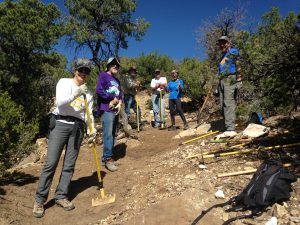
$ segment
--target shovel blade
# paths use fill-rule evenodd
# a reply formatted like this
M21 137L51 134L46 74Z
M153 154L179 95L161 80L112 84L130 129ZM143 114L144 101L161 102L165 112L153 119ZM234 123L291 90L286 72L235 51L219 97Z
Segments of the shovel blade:
M92 204L93 208L95 206L103 205L115 202L116 196L116 194L111 194L113 195L105 195L103 198L99 197L98 197L94 199L92 199Z

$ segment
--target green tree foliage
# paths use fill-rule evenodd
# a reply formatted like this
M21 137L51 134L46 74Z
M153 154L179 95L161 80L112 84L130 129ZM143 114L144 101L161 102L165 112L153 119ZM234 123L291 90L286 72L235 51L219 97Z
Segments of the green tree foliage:
M167 77L167 79L170 79L169 75L171 71L172 70L176 68L176 64L174 62L169 56L165 55L159 55L155 52L156 53L151 53L147 55L142 54L141 56L136 59L137 69L138 67L138 75L141 80L142 84L145 86L150 87L150 83L153 77L154 77L154 73L155 69L159 69L161 71L161 75Z
M196 103L202 102L202 101L201 97L208 94L209 91L214 83L215 83L214 78L217 76L213 72L210 67L209 61L200 61L195 58L189 59L191 58L184 58L178 65L180 80L181 78L184 82L186 87L186 90L185 95L189 97Z
M300 37L295 28L297 17L294 13L289 13L284 19L280 18L279 12L279 8L274 8L269 12L262 16L262 24L258 27L258 32L252 35L245 33L241 34L239 38L239 43L243 60L243 66L244 76L248 82L248 89L245 89L244 96L244 105L251 103L252 107L260 109L266 114L283 113L296 109L299 104L300 97L299 93L300 89L300 80L299 76L300 70Z
M60 10L53 4L46 5L40 1L36 0L22 0L18 1L6 0L0 4L0 81L1 95L0 99L1 117L1 140L0 142L1 166L5 168L14 163L32 148L32 144L38 133L46 130L46 124L43 119L49 111L52 97L54 96L56 81L61 77L66 75L65 67L67 62L65 57L53 51L53 47L61 36L63 31L60 21Z
M0 94L0 158L0 176L4 169L9 167L25 154L30 152L31 148L31 143L34 139L35 135L38 131L38 121L34 120L29 123L25 121L25 117L24 108L12 101L8 93L6 92Z
M65 4L69 11L70 15L67 23L68 35L68 41L76 44L78 48L86 47L92 52L92 58L99 70L105 69L101 65L101 61L108 59L111 56L118 56L119 49L126 49L128 46L128 38L132 37L139 42L145 33L149 25L143 18L137 18L134 22L132 19L132 14L136 9L136 1L132 0L64 0Z
M46 105L41 99L41 95L48 97L54 96L52 92L45 92L45 79L48 79L48 84L50 79L60 76L66 62L62 56L51 51L53 46L61 35L61 25L58 21L60 13L57 7L53 4L46 5L37 0L21 0L18 2L7 0L0 4L0 82L1 90L8 91L13 101L27 108L25 112L27 118L38 117L45 111L44 106Z

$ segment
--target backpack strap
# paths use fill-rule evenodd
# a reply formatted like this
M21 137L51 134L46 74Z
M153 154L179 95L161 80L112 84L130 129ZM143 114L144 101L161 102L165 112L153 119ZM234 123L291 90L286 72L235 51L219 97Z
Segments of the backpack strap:
M235 197L232 198L227 201L227 202L216 204L212 206L206 210L203 210L199 216L193 221L191 225L196 225L200 220L200 219L204 217L204 215L214 208L221 207L223 207L229 204L232 204L234 202L235 198Z
M249 214L233 217L235 218L231 218L225 221L222 225L228 225L232 222L239 219L252 218L255 216L259 216L264 212L255 213L257 212L251 212L253 213Z

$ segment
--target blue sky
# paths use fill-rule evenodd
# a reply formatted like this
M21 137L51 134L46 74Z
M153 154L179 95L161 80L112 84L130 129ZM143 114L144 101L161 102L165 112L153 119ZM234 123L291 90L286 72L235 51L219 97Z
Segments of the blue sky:
M201 59L205 59L205 52L196 42L194 31L201 25L201 21L213 18L225 8L232 9L236 8L238 5L242 5L246 10L247 16L251 22L253 27L256 27L260 21L261 16L268 11L274 6L279 7L281 16L286 16L289 11L293 11L297 14L300 10L300 0L248 0L243 1L227 0L176 0L137 0L137 9L133 16L145 18L151 25L146 34L141 42L137 42L132 39L129 40L129 48L121 51L119 56L138 57L143 53L147 54L155 51L161 54L167 55L177 61L181 60L186 57L195 57ZM89 51L74 52L73 48L65 48L62 42L55 48L60 52L66 55L69 61L76 57L80 57L89 55ZM45 3L53 2L61 8L65 12L62 0L50 1L52 0L44 0Z

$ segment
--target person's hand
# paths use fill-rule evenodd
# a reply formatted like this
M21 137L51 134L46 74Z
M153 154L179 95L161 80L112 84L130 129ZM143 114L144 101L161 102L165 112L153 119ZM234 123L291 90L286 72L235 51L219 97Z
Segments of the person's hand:
M117 105L114 107L116 110L116 115L118 115L120 113L122 104L122 101L119 101Z
M89 144L95 141L96 139L97 131L93 126L91 130L89 128L87 131L88 142Z
M181 87L180 86L180 83L178 81L177 88Z
M81 85L74 91L73 95L74 99L84 94L87 94L88 90L87 86L85 85L87 84L83 84Z
M240 81L236 81L236 87L239 91L243 86L242 80L241 79Z

